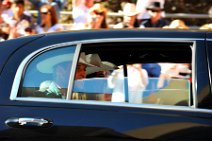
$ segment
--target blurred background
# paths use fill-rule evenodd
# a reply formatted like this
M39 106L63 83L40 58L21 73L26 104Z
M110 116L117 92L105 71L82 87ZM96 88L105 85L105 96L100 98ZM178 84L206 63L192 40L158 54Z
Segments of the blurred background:
M210 18L209 12L210 8L212 8L212 0L165 0L165 3L164 8L166 12L166 18L171 21L177 18L181 18L185 21L187 25L192 26L200 26L206 23L208 23L212 22L212 9L211 10L211 16ZM109 15L115 15L113 16L109 16L109 21L108 19L109 24L114 24L118 23L121 19L119 18L122 16L116 16L119 14L114 14L117 12L121 9L121 3L127 2L131 2L136 4L137 0L95 0L95 2L100 2L104 4L104 5L108 10L111 14L109 12ZM62 11L66 11L61 16L60 22L65 24L72 23L72 16L69 12L73 11L72 10L72 0L64 0L63 8ZM27 5L28 9L35 10L35 5ZM193 14L194 15L189 15L189 14Z

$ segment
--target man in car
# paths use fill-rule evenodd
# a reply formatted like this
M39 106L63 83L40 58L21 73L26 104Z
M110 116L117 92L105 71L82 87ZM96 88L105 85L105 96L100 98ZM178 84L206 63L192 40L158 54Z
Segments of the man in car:
M96 66L92 64L87 62L86 57L84 52L80 54L80 56L77 66L75 76L75 80L83 79L86 78L86 68L88 67L92 67ZM81 100L85 100L87 99L87 95L84 93L74 92L72 93L72 97L71 99Z

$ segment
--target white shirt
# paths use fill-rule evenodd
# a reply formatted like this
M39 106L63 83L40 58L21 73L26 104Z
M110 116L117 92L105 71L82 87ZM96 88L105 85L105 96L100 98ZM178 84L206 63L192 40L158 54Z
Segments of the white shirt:
M7 9L3 11L1 15L2 19L7 23L9 24L11 17L13 17L13 13L11 9Z
M108 81L108 87L113 88L112 99L111 101L114 102L125 102L125 93L127 93L124 88L126 87L125 84L127 81L128 91L129 103L134 103L141 104L142 102L143 96L143 92L147 85L148 81L148 75L146 71L147 70L142 69L139 71L140 70L133 68L135 67L127 67L128 74L128 78L126 82L124 77L123 70L123 68L116 70L109 76ZM142 73L142 77L141 75L140 73ZM145 85L144 83L145 81Z
M57 32L58 30L62 30L63 29L62 25L58 24L56 24L51 27L46 31L44 31L43 26L42 28L39 24L36 28L37 29L35 29L38 34L45 33L53 32Z
M83 5L79 5L79 6L73 8L72 14L74 22L73 25L73 29L81 29L85 28L85 25L88 21L89 8L87 8L87 7Z

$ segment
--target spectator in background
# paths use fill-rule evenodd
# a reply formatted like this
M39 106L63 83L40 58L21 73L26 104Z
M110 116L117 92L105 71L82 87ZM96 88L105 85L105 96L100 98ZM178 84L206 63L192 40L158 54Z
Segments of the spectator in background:
M199 29L202 30L212 30L212 23L210 23L202 25Z
M94 0L72 0L72 4L73 8L72 13L73 18L74 22L73 20L73 25L72 29L76 30L79 29L83 29L85 28L87 23L88 23L88 19L89 9L93 6L94 2Z
M161 12L163 11L163 7L162 9L160 2L154 2L150 3L146 9L148 13L150 16L150 18L149 19L145 19L141 21L140 26L140 28L144 28L149 27L147 28L153 27L157 28L158 27L163 27L169 24L168 21L166 21L163 17L162 19Z
M9 39L16 38L22 36L26 35L25 34L25 29L33 26L32 24L32 20L31 15L27 15L26 13L27 13L25 9L24 8L25 5L24 0L13 0L12 2L11 9L13 14L10 18L9 16L7 21L10 26L10 31L8 39L9 37Z
M3 19L5 22L10 19L11 18L8 18L13 16L13 13L11 9L12 2L9 0L2 0L1 11L2 9L2 14L1 15Z
M123 11L120 12L123 14L123 20L122 22L115 25L114 28L134 28L138 27L138 23L137 22L136 17L138 13L136 10L136 5L133 3L125 3L123 7Z
M62 9L64 5L64 0L25 0L32 6L30 7L34 7L31 9L38 10L37 23L40 24L41 22L41 15L39 10L41 6L45 4L49 4L53 6L54 7L55 7L57 14L58 20L60 17L60 12Z
M163 8L164 10L165 0L137 0L136 7L136 9L139 13L137 17L137 18L139 21L143 19L149 19L150 17L150 16L147 11L146 8L149 4L150 6L150 3L155 2L160 2L162 10ZM166 12L162 11L162 17L165 17L165 13Z
M2 41L7 40L10 30L10 28L8 24L4 22L6 21L5 20L6 10L7 10L4 4L6 3L2 0L0 2L0 41Z
M189 29L189 28L185 23L183 20L178 19L171 21L172 22L168 25L163 27L164 28L177 29Z
M42 1L42 5L40 6L47 4L48 4L54 7L56 11L57 18L60 19L60 12L62 8L62 2L63 4L62 0L40 0Z
M101 3L97 3L93 5L94 6L90 8L88 18L88 23L86 24L86 28L89 29L93 29L108 28L107 21L106 23L107 10Z
M51 32L55 32L62 31L63 29L62 25L58 23L58 19L56 15L56 11L54 7L52 5L48 4L43 4L45 5L42 5L40 9L41 17L41 24L36 27L35 29L38 34L43 33Z

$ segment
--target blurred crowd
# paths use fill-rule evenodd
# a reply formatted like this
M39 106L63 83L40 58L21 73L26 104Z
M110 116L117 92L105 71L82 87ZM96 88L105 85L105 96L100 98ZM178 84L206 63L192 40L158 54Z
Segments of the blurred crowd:
M107 19L108 9L101 2L97 2L94 0L72 0L72 16L73 20L70 29L64 28L64 26L59 22L61 17L60 12L63 8L69 1L63 0L0 0L0 40L2 41L19 37L50 32L54 32L68 30L94 29L107 28L164 28L179 29L189 29L189 26L186 25L184 21L180 19L176 19L172 21L168 21L165 17L165 10L164 8L165 0L139 0L135 3L125 2L120 3L122 9L118 12L123 16L121 21L114 25L109 25ZM36 19L32 16L30 12L26 9L26 5L32 5L38 12ZM212 30L212 23L207 23L199 28L201 29Z

